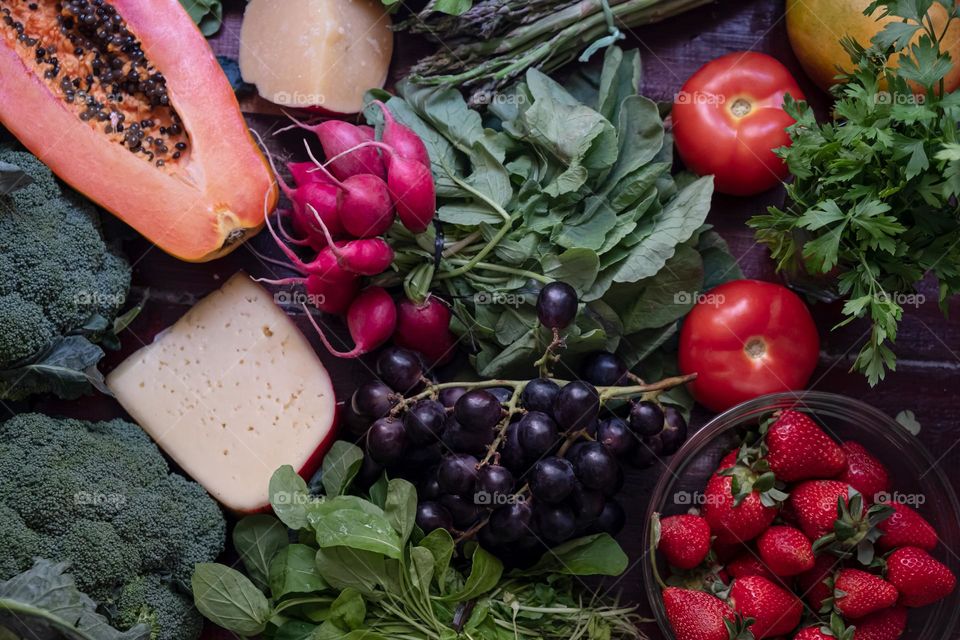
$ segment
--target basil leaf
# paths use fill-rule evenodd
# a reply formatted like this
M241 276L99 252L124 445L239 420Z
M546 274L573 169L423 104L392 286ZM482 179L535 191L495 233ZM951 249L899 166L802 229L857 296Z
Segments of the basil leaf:
M333 445L324 458L322 466L322 482L327 496L332 498L342 495L347 489L359 470L363 459L363 454L359 447L350 443L338 440Z
M528 577L558 573L572 575L601 575L616 576L622 574L628 566L628 558L618 543L607 534L603 533L575 539L548 550L534 566L527 570L511 572L511 576Z
M232 536L234 546L251 580L263 591L267 588L271 561L278 552L289 544L287 528L276 517L260 514L243 518L237 523Z
M269 493L271 505L276 516L289 528L295 530L304 529L307 525L307 507L312 501L308 491L306 481L295 472L292 466L284 465L275 471L269 482Z
M389 481L384 512L388 521L404 543L408 540L415 524L417 505L417 495L416 488L408 481L401 479L394 479Z
M437 579L438 584L442 587L444 583L443 578L449 567L455 548L455 543L450 533L446 529L438 528L428 534L420 541L418 546L428 550L434 558L434 574Z
M224 565L207 563L196 564L191 583L196 607L208 620L219 626L243 636L252 636L263 632L272 613L272 608L266 598L249 579L239 572Z
M312 593L326 590L328 586L318 571L316 564L316 550L309 546L301 544L291 544L279 550L270 563L268 574L270 593L275 600L290 594Z
M385 517L356 510L340 509L312 522L316 535L318 546L322 548L331 547L344 547L375 552L390 558L399 559L402 555L403 542Z

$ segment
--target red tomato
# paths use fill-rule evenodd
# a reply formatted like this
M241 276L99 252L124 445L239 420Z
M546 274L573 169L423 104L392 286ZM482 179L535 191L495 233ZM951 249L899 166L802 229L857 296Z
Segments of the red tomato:
M790 144L785 128L795 122L781 107L786 93L799 100L805 99L796 81L785 66L769 55L747 51L728 54L707 63L691 76L676 96L672 112L673 130L679 154L688 168L700 175L714 174L717 192L735 195L752 195L772 188L789 174L785 163L773 153L773 149Z
M709 409L719 412L745 401L766 394L804 388L815 368L819 352L819 335L808 308L796 294L780 285L754 280L738 280L718 286L703 296L684 321L680 337L679 366L684 374L697 373L698 377L690 386L696 400Z

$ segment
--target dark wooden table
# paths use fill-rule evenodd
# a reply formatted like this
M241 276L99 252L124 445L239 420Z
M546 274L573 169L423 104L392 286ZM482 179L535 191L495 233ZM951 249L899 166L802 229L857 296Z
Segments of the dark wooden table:
M960 415L956 402L960 380L960 327L939 314L935 283L926 281L920 289L927 301L918 308L907 310L897 343L898 369L874 389L848 370L865 334L864 325L854 325L837 332L829 331L839 318L839 305L818 305L812 309L823 336L821 360L811 383L812 388L854 396L892 415L904 409L913 410L923 427L919 439L936 455L956 490L960 491L960 451L954 426ZM644 62L643 91L654 100L669 100L691 73L708 60L731 51L751 49L772 54L794 71L809 99L822 108L828 101L804 76L788 44L784 22L783 0L720 0L716 3L658 25L634 30L623 45L640 47ZM136 290L150 289L150 302L124 338L123 351L109 355L104 368L109 370L131 352L150 342L156 333L172 323L197 300L214 289L239 268L259 276L271 273L243 247L224 259L201 265L183 263L165 255L125 228L118 230L127 236L124 247L133 265ZM748 277L777 280L765 250L755 244L743 221L783 198L782 191L777 190L752 199L716 197L709 221L725 236ZM643 557L642 541L643 519L648 495L657 479L657 469L630 473L622 496L630 521L619 539L635 563ZM102 396L74 402L38 402L37 409L96 419L124 415L118 403ZM216 52L223 55L236 56L242 2L228 3L226 27L212 40ZM364 363L350 364L325 356L341 398L369 373ZM282 120L276 109L256 99L243 101L252 127L266 134ZM647 608L636 565L617 584L625 599ZM392 77L400 76L408 64L424 48L424 44L400 38ZM298 136L269 138L273 147L285 157L302 156ZM270 239L263 233L251 243L262 252L272 253ZM711 416L700 409L694 415L693 428L701 427ZM307 335L313 333L296 309L289 309ZM960 313L960 299L950 303L951 318ZM652 626L648 631L654 638L660 635ZM325 350L315 341L321 355Z

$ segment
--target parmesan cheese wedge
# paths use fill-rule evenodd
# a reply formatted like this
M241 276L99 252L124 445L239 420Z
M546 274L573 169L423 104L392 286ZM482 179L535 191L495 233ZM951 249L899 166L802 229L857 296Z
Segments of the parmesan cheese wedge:
M268 483L274 471L282 465L291 465L305 476L314 473L335 435L336 404L331 380L314 350L291 319L274 303L273 296L241 271L185 314L178 322L157 336L153 343L133 354L108 376L107 385L122 405L170 457L226 507L236 512L253 512L269 506Z
M251 0L247 3L241 29L239 62L242 76L245 81L256 85L260 96L276 104L297 108L316 108L335 113L353 113L362 109L364 93L369 89L382 87L386 80L393 49L391 21L380 0Z

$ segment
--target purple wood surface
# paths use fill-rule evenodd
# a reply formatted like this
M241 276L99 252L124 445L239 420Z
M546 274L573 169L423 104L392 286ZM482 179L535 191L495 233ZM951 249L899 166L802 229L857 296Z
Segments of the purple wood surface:
M812 388L855 396L892 415L904 409L912 409L923 426L919 439L939 458L955 489L960 490L960 454L954 426L959 414L956 403L960 377L960 327L942 317L936 303L936 286L926 281L920 291L928 301L906 312L897 343L898 367L881 385L871 389L860 375L847 372L864 336L865 326L856 324L836 332L829 331L839 318L839 305L817 305L812 309L823 336L821 360L812 382ZM805 78L790 49L785 31L782 0L723 0L656 26L633 30L624 46L639 46L644 58L643 92L654 99L669 100L691 73L708 60L731 51L751 49L772 54L793 70L811 101L822 107L827 99ZM125 336L123 351L108 356L105 369L111 368L183 314L194 301L213 290L239 268L258 276L272 276L275 270L263 264L245 247L216 262L200 265L177 262L115 222L110 224L128 237L123 245L134 265L135 290L151 289L150 303ZM755 244L743 221L783 198L781 189L753 199L716 197L709 221L724 235L749 278L777 279L765 250ZM657 470L629 473L622 498L630 520L620 539L635 564L645 558L641 540L647 497L657 479ZM285 159L304 155L297 134L275 137L270 134L284 122L276 109L257 99L246 99L243 106L252 127L264 134L274 152ZM123 415L122 409L111 399L96 396L76 403L46 402L35 404L36 408L95 419ZM227 25L212 42L218 54L236 56L242 2L228 4ZM349 364L325 356L342 398L368 373L363 363ZM626 601L639 603L646 610L639 571L635 566L614 584ZM393 78L419 53L427 49L425 43L399 38ZM263 233L249 244L262 252L274 254L269 237ZM699 409L694 416L694 429L703 425L711 416ZM308 329L301 313L291 307L302 329ZM960 310L957 300L949 305L954 318ZM328 323L343 335L342 327L335 321ZM652 637L660 637L653 626L648 630Z

